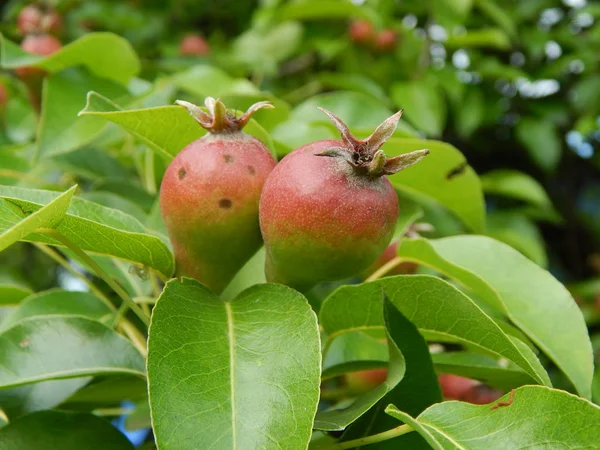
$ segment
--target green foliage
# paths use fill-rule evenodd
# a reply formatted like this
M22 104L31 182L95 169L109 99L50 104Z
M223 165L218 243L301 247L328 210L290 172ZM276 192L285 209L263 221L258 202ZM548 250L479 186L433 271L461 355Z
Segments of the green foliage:
M0 9L0 219L0 450L49 448L72 449L281 449L340 450L345 448L394 449L596 448L600 437L600 306L600 197L598 145L600 141L599 8L592 2L476 0L438 0L419 2L326 0L200 1L48 1L64 19L60 30L51 32L65 45L53 55L41 56L22 51L17 16L27 1L13 0ZM174 278L176 264L161 213L159 191L166 167L185 146L207 133L175 99L202 105L206 97L220 98L236 116L258 101L270 101L275 108L258 111L243 131L260 139L279 160L299 146L319 140L340 140L339 133L317 106L333 111L362 140L401 107L405 112L397 128L382 148L388 158L427 148L431 153L416 165L388 177L398 194L400 212L392 248L370 269L345 280L329 280L302 294L286 286L265 283L265 248L256 252L219 297L196 280ZM494 404L467 396L455 399L438 374L454 374L503 391ZM179 44L188 32L202 36L210 49L202 55L184 55ZM362 391L351 385L351 379L365 377Z

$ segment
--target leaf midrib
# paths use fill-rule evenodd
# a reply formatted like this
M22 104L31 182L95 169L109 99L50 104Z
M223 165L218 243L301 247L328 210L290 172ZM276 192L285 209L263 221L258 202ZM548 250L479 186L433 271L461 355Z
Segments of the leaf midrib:
M235 343L235 336L233 322L233 314L230 302L224 303L227 316L229 352L230 364L230 377L231 405L232 427L232 448L237 448L236 423L236 414L235 391L234 375L235 373L235 359L234 355Z

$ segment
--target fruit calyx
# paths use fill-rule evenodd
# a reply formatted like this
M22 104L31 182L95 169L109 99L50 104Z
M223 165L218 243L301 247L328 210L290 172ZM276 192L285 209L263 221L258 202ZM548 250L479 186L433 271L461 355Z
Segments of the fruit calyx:
M204 128L212 134L229 133L239 132L248 122L254 113L262 108L273 108L273 105L267 101L263 101L256 103L249 107L247 111L237 118L234 113L229 112L221 100L208 97L205 100L205 105L209 112L204 111L199 107L186 101L178 100L175 103L186 108L192 117Z
M354 137L344 122L328 110L319 107L320 110L327 114L341 134L344 146L328 148L315 156L338 157L343 158L355 169L356 173L374 178L393 174L413 165L429 154L429 149L418 150L388 159L380 148L394 132L403 111L399 111L380 124L372 134L364 140L360 140Z

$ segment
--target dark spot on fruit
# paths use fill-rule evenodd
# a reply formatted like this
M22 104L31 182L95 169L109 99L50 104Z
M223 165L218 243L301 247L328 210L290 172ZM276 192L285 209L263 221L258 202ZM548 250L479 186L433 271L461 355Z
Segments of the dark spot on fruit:
M224 198L219 201L219 207L223 209L227 209L231 208L232 204L232 202L230 199Z
M228 154L225 154L223 157L226 163L232 163L233 161L233 156Z
M186 168L182 167L178 170L178 176L179 180L183 180L187 174Z
M249 165L248 167L247 165L247 169L249 173L249 174L253 175L257 172L256 171L254 167Z

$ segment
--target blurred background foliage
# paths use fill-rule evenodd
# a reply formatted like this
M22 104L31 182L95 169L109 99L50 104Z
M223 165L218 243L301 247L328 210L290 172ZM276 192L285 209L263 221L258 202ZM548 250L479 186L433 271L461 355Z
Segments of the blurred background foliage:
M64 45L92 32L110 31L127 39L141 58L141 71L126 93L96 80L73 88L72 98L59 96L47 105L49 119L54 109L71 107L75 114L85 106L84 93L94 89L130 107L171 104L175 98L221 96L229 106L243 109L260 97L273 100L278 114L257 115L258 120L270 133L280 156L305 142L337 136L325 118L313 112L316 104L333 110L356 131L365 135L394 110L405 109L398 136L443 140L459 148L479 175L486 197L486 234L508 243L566 283L580 302L592 330L600 324L600 132L600 3L583 0L427 0L418 2L395 0L254 0L114 0L58 0L45 2L60 13L64 23L57 35ZM154 197L166 164L142 144L111 125L91 141L87 138L94 129L87 121L83 139L69 122L52 123L63 134L60 149L52 145L59 132L37 129L36 113L27 100L26 89L12 71L3 71L0 80L5 87L0 155L0 183L52 189L78 182L91 200L126 211L146 223L159 222ZM0 265L23 289L36 291L55 285L50 258L22 243L0 254ZM470 231L444 209L421 199L426 213L421 221L432 223L435 229L426 236L443 236ZM28 2L14 0L3 3L2 34L15 43L23 38L15 24L19 12ZM187 51L182 42L192 34L196 40Z

